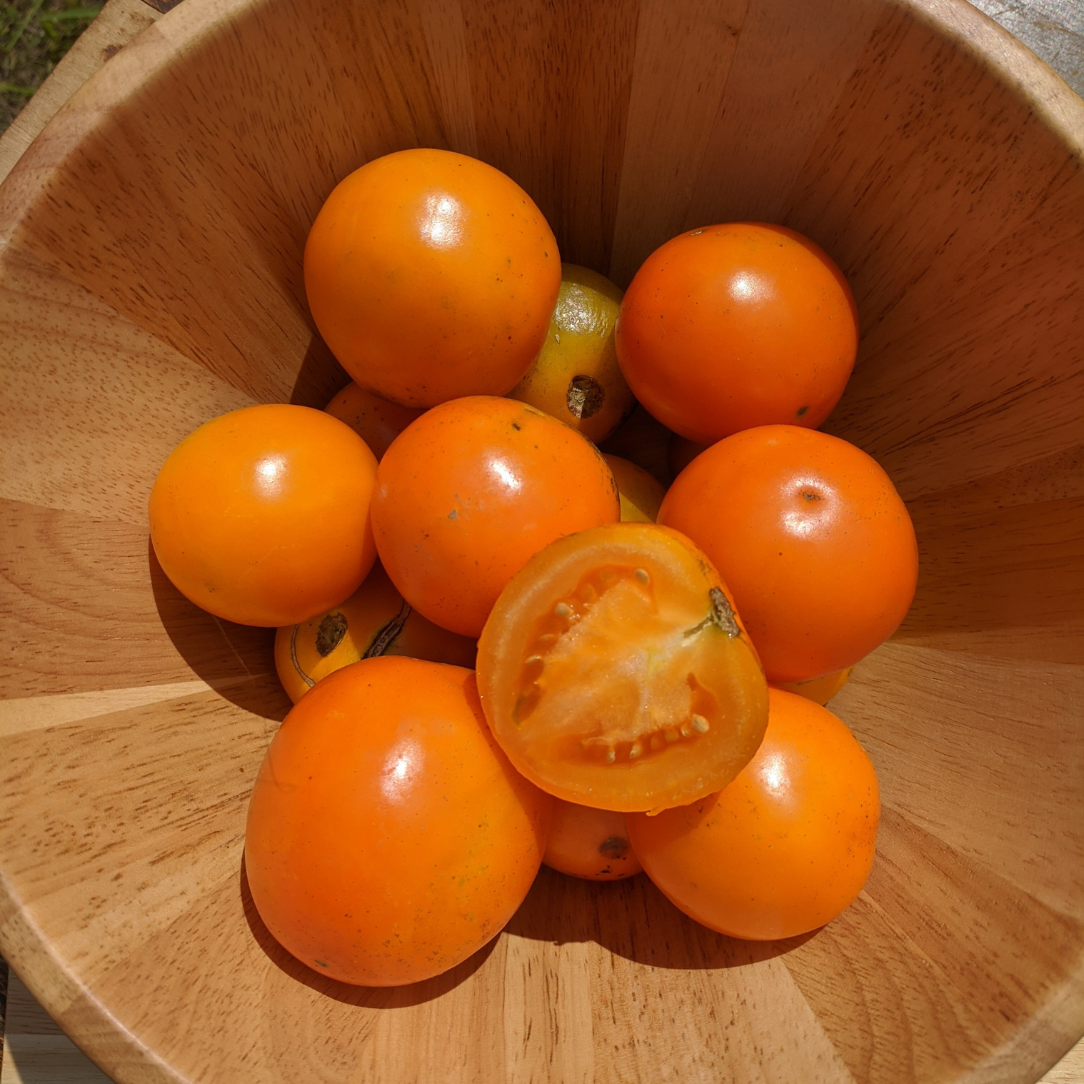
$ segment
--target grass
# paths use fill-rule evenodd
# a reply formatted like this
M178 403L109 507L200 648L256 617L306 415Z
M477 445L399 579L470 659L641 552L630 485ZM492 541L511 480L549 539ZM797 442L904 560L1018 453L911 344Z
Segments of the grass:
M83 0L0 0L0 132L6 130L33 94L101 9L101 3L87 3Z

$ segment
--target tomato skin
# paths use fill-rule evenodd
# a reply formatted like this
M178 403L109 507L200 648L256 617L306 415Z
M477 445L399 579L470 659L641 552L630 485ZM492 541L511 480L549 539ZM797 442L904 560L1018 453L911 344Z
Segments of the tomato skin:
M631 847L623 813L597 809L555 799L553 813L543 863L556 871L588 880L609 881L630 877L643 870Z
M729 223L689 231L665 243L646 259L625 293L615 333L620 366L636 398L665 425L687 439L706 445L741 429L775 423L819 427L839 400L854 364L858 338L857 312L849 285L831 259L809 239L783 226L759 223Z
M506 175L479 160L444 150L419 148L396 152L370 161L341 181L328 197L311 228L304 254L304 280L312 316L332 352L356 382L388 400L424 408L463 395L505 395L526 372L541 349L562 276L557 243L547 222L528 195Z
M233 411L203 424L173 450L156 478L149 500L150 534L157 558L173 584L191 601L219 617L243 624L272 627L304 621L353 594L373 565L376 552L368 519L377 461L363 440L345 424L317 409L283 404L264 404Z
M880 813L879 789L873 764L848 728L828 710L796 694L769 688L769 724L759 750L734 781L719 793L689 806L668 810L654 817L631 813L626 818L633 846L649 877L676 906L701 924L727 935L754 940L775 940L812 931L838 915L856 898L869 876L873 861Z
M786 683L805 681L852 666L895 632L910 607L917 583L918 549L910 517L891 481L875 460L850 443L821 432L790 426L764 426L732 435L703 451L670 486L660 510L659 522L683 532L701 546L726 580L771 682Z
M512 400L481 396L462 398L431 409L408 427L392 444L379 465L372 506L372 521L377 548L389 577L406 600L433 623L464 636L478 637L494 602L509 579L535 553L556 538L596 525L618 521L620 503L612 473L599 452L577 432L533 407Z
M383 986L416 982L439 974L472 955L503 928L530 888L542 860L552 801L513 771L489 733L480 711L472 670L409 659L384 657L365 660L331 673L298 702L273 738L254 787L247 818L245 860L253 901L270 932L291 953L318 972L351 984Z
M352 381L338 393L325 407L325 411L345 423L362 437L379 461L394 438L422 413L420 409L406 407L383 399Z
M604 453L603 457L612 470L618 488L620 503L620 518L622 522L655 522L665 491L661 483L647 471L631 461L615 455Z
M295 703L327 674L366 657L396 655L473 668L476 654L475 642L434 625L408 606L391 583L378 561L356 593L342 603L304 623L280 627L276 632L274 651L276 671L287 695Z

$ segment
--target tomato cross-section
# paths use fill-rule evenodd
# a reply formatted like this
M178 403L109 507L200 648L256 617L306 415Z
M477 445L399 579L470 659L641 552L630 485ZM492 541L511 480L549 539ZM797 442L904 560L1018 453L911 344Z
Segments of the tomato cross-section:
M692 802L725 786L755 753L767 722L767 688L760 662L721 579L702 552L681 533L651 524L624 523L595 528L558 540L533 557L502 592L479 639L478 678L484 712L497 739L516 768L542 788L567 801L614 811L650 811Z

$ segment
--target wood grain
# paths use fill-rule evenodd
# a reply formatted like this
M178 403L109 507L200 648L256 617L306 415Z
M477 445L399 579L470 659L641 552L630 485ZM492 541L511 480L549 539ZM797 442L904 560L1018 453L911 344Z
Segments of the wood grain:
M572 3L388 0L353 6L322 0L188 0L132 42L62 109L0 188L0 324L5 328L0 556L4 696L0 706L0 946L62 1027L118 1081L448 1081L1025 1081L1077 1071L1057 1061L1084 1031L1084 793L1080 483L1084 105L1008 35L957 0L830 0L814 20L798 0L607 2L587 14ZM860 366L830 427L881 458L912 506L923 552L916 604L896 639L869 658L834 705L872 753L887 802L876 870L858 904L816 935L764 947L729 941L685 920L645 880L591 887L545 872L504 934L484 953L431 983L387 992L344 987L308 973L268 937L248 899L241 854L247 787L284 708L264 634L212 621L171 592L147 551L141 509L159 461L178 436L209 415L258 399L318 402L344 378L311 329L297 267L307 224L337 177L374 154L423 142L487 156L527 186L553 220L565 253L623 278L669 233L716 218L773 216L810 233L840 260L855 286L864 328Z

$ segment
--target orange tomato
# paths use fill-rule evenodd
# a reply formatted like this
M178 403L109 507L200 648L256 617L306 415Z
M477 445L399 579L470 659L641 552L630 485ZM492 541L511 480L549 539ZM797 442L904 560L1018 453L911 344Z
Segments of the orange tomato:
M556 799L543 863L556 871L589 880L608 881L626 878L642 871L642 867L631 848L622 813L591 808Z
M661 483L643 468L624 458L604 453L604 458L612 470L618 489L620 504L620 519L624 522L655 522L665 491Z
M572 426L590 441L599 442L611 434L631 412L635 401L618 365L614 343L614 328L622 293L616 285L591 269L563 263L561 287L542 351L521 381L507 395L527 403Z
M362 659L386 655L399 655L473 668L476 648L475 642L434 625L411 608L394 588L380 564L376 563L358 591L343 603L303 623L279 628L275 635L274 656L277 673L286 692L295 703L325 675Z
M330 674L297 703L273 738L254 786L247 819L244 859L252 898L268 930L291 953L314 970L347 983L382 986L415 982L442 973L473 954L501 930L531 887L544 851L552 800L513 772L489 733L479 709L473 671L406 658L384 657L365 660Z
M637 399L666 426L692 441L708 444L744 428L775 423L818 427L841 397L854 363L858 340L857 313L849 286L832 260L815 243L786 227L756 223L731 223L696 229L672 239L652 253L637 272L624 297L616 329L616 347L621 368Z
M444 150L412 148L374 159L342 180L329 195L311 228L304 254L304 283L314 321L332 352L355 381L384 398L413 407L427 407L460 396L482 394L503 395L521 379L541 350L560 285L560 259L553 232L529 196L505 174L476 159Z
M379 465L372 507L372 522L377 548L388 575L409 604L434 623L461 635L477 637L501 589L530 556L558 537L619 518L619 502L612 474L601 454L578 433L539 410L512 400L489 397L468 397L434 407L407 428L391 446Z
M684 536L653 524L623 523L587 530L555 542L534 556L509 582L488 619L478 644L477 673L484 711L494 734L516 768L543 789L567 801L609 810L654 810L693 801L725 786L751 757L761 739L767 718L767 689L759 661L721 580L702 552Z
M754 940L770 940L794 936L816 929L842 912L858 896L872 869L880 810L879 790L874 765L848 728L828 710L800 696L771 688L768 728L756 755L724 790L696 803L651 817L630 814L626 819L633 847L648 876L677 907L701 924L727 935Z
M395 437L422 413L421 409L406 407L383 399L355 383L351 382L336 395L326 406L325 411L347 424L364 440L379 460Z
M321 411L294 405L268 404L239 409L209 421L186 438L170 454L155 481L149 500L150 533L156 556L170 580L191 601L219 617L243 624L274 627L306 620L353 594L374 564L375 550L368 518L377 461L362 439L345 424Z
M792 426L765 426L741 432L716 443L698 456L673 483L663 501L658 521L685 533L704 549L729 585L772 683L805 681L852 666L892 634L907 613L917 585L918 554L914 530L906 508L885 472L872 458L852 444L824 433Z

